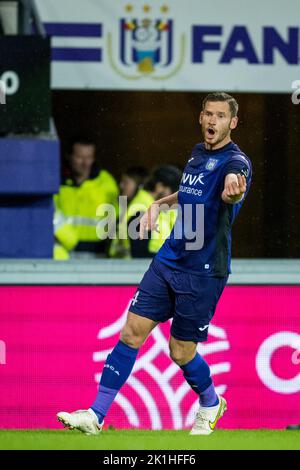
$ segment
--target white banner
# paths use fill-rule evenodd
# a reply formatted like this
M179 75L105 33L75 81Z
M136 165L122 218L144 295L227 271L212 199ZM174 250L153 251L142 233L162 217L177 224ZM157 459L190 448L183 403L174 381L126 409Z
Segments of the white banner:
M215 0L211 2L196 0L118 0L37 0L37 5L46 30L52 37L52 89L108 89L131 90L171 90L194 91L223 90L256 92L280 92L291 93L293 81L300 79L300 0L262 0L254 0L250 2L243 0Z

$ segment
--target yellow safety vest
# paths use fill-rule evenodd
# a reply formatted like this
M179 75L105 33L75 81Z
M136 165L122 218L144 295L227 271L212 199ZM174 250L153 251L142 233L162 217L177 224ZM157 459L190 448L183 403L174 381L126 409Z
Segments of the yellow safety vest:
M56 239L61 243L63 247L69 251L75 248L79 241L92 242L99 240L99 230L96 234L96 227L100 217L96 217L96 212L99 205L107 203L113 205L117 210L117 199L119 191L116 181L111 174L103 169L96 178L84 181L79 187L74 185L73 180L67 180L65 184L61 186L58 194L54 196L55 208L54 228Z
M110 257L121 258L131 258L130 247L130 243L127 229L129 221L139 212L145 212L154 201L153 196L148 192L142 189L140 189L129 204L126 213L120 216L119 226L117 228L116 238L112 240L110 247L109 254ZM150 253L156 253L169 235L174 224L177 213L173 209L172 211L160 212L158 220L159 232L155 231L152 231L148 247Z
M57 243L54 244L53 254L53 258L58 261L65 261L70 259L70 257L69 253L61 244Z

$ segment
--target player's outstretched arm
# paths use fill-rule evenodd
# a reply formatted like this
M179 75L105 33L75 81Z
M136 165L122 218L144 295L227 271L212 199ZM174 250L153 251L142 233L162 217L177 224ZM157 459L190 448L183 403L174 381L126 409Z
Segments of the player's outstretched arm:
M246 191L246 179L244 175L231 173L226 175L225 179L224 188L222 194L222 199L225 203L230 204L236 204L242 200Z
M156 204L160 206L169 206L170 209L173 205L178 203L178 191L174 193L173 193L170 195L160 199L154 202L153 204Z
M170 195L160 199L151 204L151 205L148 209L143 215L140 221L140 227L139 236L142 241L146 232L154 230L158 231L157 219L162 206L165 210L168 206L170 208L174 205L178 203L178 192L177 192Z

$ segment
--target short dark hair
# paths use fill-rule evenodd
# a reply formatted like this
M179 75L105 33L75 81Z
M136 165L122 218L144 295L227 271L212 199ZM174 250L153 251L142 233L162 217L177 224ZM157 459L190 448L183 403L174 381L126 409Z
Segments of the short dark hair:
M212 92L207 95L204 99L202 103L202 109L203 111L207 102L216 102L218 101L223 102L227 102L229 106L231 114L231 117L236 117L238 112L238 104L235 98L228 94L224 92Z
M132 166L123 172L123 175L125 175L129 177L135 181L137 185L138 186L143 185L145 181L149 176L149 172L148 171L145 167L139 166Z
M172 192L177 192L182 176L182 171L175 166L171 165L161 165L163 166L156 167L153 171L150 177L145 184L145 189L149 191L154 191L157 183L161 183L165 186L169 187Z
M87 146L92 146L96 147L96 142L93 140L87 137L87 136L78 135L74 137L68 142L68 153L71 154L72 154L75 145L77 144Z

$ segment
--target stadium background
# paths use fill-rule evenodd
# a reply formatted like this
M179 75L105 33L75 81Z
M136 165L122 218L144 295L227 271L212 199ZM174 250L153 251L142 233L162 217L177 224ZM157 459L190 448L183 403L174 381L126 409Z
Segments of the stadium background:
M3 49L0 77L7 71L6 59L10 68L15 66L22 79L29 76L28 95L7 94L6 104L0 104L2 123L0 146L0 208L1 222L0 245L0 344L1 348L0 365L1 388L0 407L0 428L17 428L58 427L54 417L57 410L87 406L95 394L101 362L117 337L128 302L147 265L146 261L71 261L58 264L52 260L39 259L44 244L53 245L53 232L51 228L52 194L56 192L59 180L59 158L64 162L69 138L79 133L96 140L98 161L118 178L125 167L138 163L150 168L161 162L175 164L182 168L194 143L200 140L198 117L201 101L212 85L198 70L197 88L179 75L170 82L134 82L116 75L109 88L110 69L103 46L96 90L94 83L94 69L88 70L89 61L60 61L53 48L78 46L88 38L52 38L51 87L44 75L31 76L21 59L20 47L24 47L24 57L38 57L38 46L15 44L7 45L5 35L0 40ZM282 1L270 10L266 1L258 26L247 9L242 13L234 0L225 16L220 2L215 3L214 12L207 5L199 11L193 1L186 16L191 24L224 25L223 46L235 25L245 24L257 49L261 39L256 27L272 25L281 37L272 64L248 64L246 59L235 59L224 68L218 62L218 52L205 50L203 66L218 80L218 89L232 92L240 104L240 124L233 138L252 159L254 171L253 185L246 203L234 227L233 246L233 275L218 308L208 344L219 343L207 359L214 367L215 380L232 404L232 412L221 422L223 428L281 428L300 422L300 375L297 351L300 347L299 182L299 106L291 101L293 80L300 80L299 67L290 57L295 47L290 29L300 31L294 20L300 6L294 1L294 11L281 15ZM182 378L169 371L171 383L158 393L158 385L146 370L149 364L165 375L171 366L165 353L143 364L114 406L107 423L117 427L133 427L151 429L190 427L195 398L181 387L183 401L178 409L170 409L170 398L183 384ZM38 16L48 29L50 23L96 23L93 14L94 2L86 2L84 16L75 3L48 0L36 3ZM128 4L141 11L148 2L122 2L117 6L102 0L97 4L104 42L108 30L112 29L117 45L118 25ZM140 356L152 349L157 352L164 343L169 331L165 325L159 338L151 337ZM25 111L36 114L38 126L24 129L16 117ZM168 13L173 22L174 38L179 28L179 2L173 1ZM67 84L72 73L81 85L77 89ZM23 247L33 250L32 259L24 260ZM250 88L248 74L257 72L258 78ZM190 63L190 53L185 53L186 68L201 66ZM41 169L39 159L41 152L45 160ZM112 328L111 334L102 335L107 327ZM134 72L137 64L130 64L129 70ZM150 2L159 9L162 2ZM174 64L176 60L176 43L174 39ZM232 312L232 302L238 306Z

